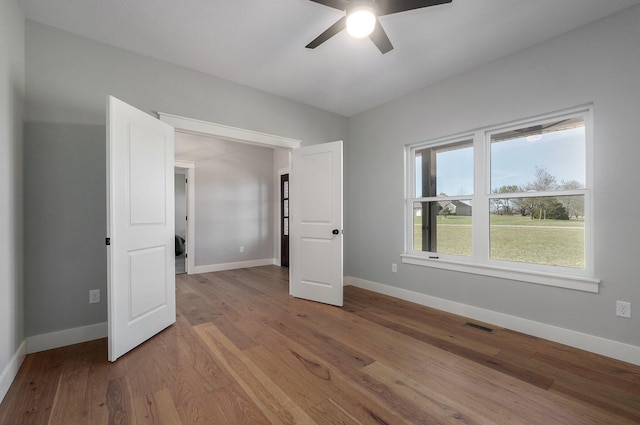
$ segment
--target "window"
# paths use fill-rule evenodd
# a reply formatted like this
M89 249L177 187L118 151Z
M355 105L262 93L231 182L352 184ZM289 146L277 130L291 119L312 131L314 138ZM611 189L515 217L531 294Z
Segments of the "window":
M591 109L587 108L558 115L552 115L503 127L481 129L466 136L408 146L407 231L407 248L402 262L471 272L597 292L597 280L593 278L591 246L590 177Z
M471 255L472 238L471 225L472 216L473 174L473 140L464 140L439 146L425 147L415 150L415 197L413 201L413 250L419 251L467 256Z

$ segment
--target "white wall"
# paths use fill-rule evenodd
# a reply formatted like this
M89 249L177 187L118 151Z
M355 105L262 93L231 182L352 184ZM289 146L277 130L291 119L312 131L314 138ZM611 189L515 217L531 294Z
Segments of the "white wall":
M23 316L24 310L22 264L22 125L25 82L24 74L25 60L24 30L25 26L24 16L15 0L0 0L0 7L0 402L4 396L23 358L24 348L21 344L24 339L24 329Z
M640 347L640 313L630 320L615 317L615 300L627 300L640 307L640 285L637 266L639 253L640 226L634 224L640 208L640 197L636 195L640 178L640 147L637 124L640 105L640 5L621 13L581 28L351 118L349 141L345 145L346 202L347 206L345 234L346 252L345 274L351 276L467 305ZM403 248L404 145L410 144L584 104L594 103L595 155L595 273L602 281L599 294L595 294L409 265L399 264ZM398 273L391 273L391 263L399 263Z
M274 211L273 206L274 193L273 176L273 149L264 147L196 135L176 132L176 151L184 150L179 146L199 144L201 146L193 156L186 152L178 156L177 160L196 162L195 171L195 257L195 271L214 270L215 266L261 260L270 260L274 259L273 244L274 233L273 222ZM244 251L240 252L242 246Z

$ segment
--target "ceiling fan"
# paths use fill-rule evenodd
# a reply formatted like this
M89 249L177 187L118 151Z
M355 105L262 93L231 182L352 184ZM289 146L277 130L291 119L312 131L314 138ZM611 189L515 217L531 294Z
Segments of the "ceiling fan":
M383 54L388 52L394 48L379 21L378 17L411 10L443 4L449 3L453 0L310 0L317 3L340 10L345 11L345 15L339 20L308 44L305 48L314 49L335 35L346 29L353 37L360 38L368 36Z

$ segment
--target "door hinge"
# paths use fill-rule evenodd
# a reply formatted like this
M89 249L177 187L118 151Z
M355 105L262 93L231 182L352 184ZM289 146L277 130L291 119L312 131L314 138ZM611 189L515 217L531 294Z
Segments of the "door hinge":
M105 243L106 241L106 245L108 246L111 245L111 241L110 238L107 237Z

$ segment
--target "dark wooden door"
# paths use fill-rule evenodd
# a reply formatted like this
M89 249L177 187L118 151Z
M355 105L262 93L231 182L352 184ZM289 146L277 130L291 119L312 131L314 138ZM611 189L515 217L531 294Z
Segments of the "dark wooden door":
M281 185L280 189L281 197L281 266L285 267L289 267L289 194L289 174L283 174L281 177Z

